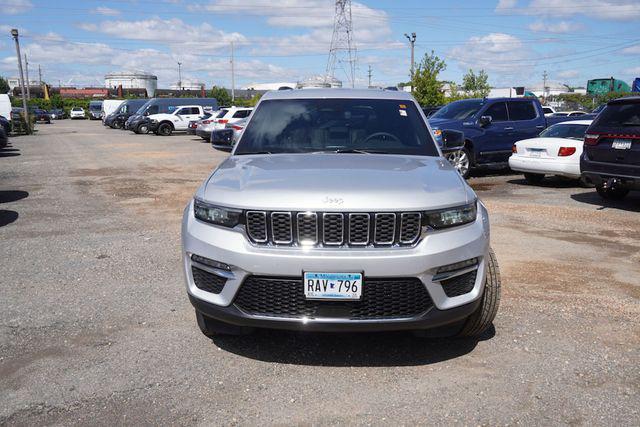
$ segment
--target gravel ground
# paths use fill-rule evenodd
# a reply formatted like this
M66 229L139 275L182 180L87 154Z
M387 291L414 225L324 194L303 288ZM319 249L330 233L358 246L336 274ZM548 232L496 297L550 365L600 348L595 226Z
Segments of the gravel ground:
M155 137L102 128L99 122L65 120L39 126L38 135L11 138L12 145L0 153L0 424L207 424L516 424L640 425L640 193L633 194L623 202L604 205L594 191L563 180L550 180L539 187L528 186L519 175L496 173L473 178L469 181L490 209L493 244L502 271L503 297L494 329L478 340L429 340L406 333L364 334L308 334L262 331L248 337L206 339L196 327L194 314L186 296L180 265L179 233L181 212L197 186L226 155L190 136Z

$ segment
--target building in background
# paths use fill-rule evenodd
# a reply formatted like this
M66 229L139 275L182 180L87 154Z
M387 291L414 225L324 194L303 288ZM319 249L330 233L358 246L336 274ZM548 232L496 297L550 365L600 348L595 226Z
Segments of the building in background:
M312 76L296 83L296 88L342 88L342 81L334 77L329 77L322 75L315 75L317 76Z
M204 83L198 81L190 80L185 79L178 83L174 84L169 87L170 90L191 90L198 91L206 88Z
M157 89L157 76L141 71L136 71L134 72L118 72L110 73L105 76L105 87L109 89L116 89L120 86L124 89L145 89L148 97L154 97Z

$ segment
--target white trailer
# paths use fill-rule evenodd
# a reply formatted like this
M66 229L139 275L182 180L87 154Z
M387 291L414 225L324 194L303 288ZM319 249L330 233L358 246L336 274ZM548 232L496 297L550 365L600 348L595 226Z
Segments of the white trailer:
M125 100L110 100L108 99L103 101L102 106L102 117L103 119L108 115L114 112L124 101Z

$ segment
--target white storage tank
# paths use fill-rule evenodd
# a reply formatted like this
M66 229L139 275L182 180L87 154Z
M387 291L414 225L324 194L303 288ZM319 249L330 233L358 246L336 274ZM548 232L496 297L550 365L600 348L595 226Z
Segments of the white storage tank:
M154 97L157 89L157 76L141 71L136 71L132 72L116 72L110 73L105 76L105 88L114 89L121 85L123 89L146 89L148 98Z

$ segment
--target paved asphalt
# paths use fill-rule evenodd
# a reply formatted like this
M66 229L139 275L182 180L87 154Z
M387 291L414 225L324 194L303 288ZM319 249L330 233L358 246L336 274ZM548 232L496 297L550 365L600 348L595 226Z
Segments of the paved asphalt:
M495 173L473 178L469 181L490 209L493 245L502 269L503 297L494 329L478 340L429 340L406 333L364 334L310 334L264 331L245 337L207 339L197 330L193 311L186 296L180 265L180 213L198 185L225 156L190 136L156 137L103 128L99 122L65 120L39 126L37 135L11 138L11 146L0 153L0 425L49 424L187 424L309 424L410 425L415 424L640 425L640 192L623 202L604 206L594 191L564 180L550 180L539 187L527 186L520 175Z

